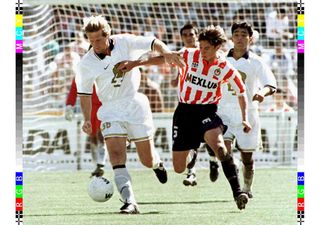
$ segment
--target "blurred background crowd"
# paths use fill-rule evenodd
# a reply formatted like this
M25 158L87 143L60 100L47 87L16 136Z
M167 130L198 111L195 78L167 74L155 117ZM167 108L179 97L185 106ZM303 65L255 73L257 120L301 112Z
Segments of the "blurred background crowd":
M195 24L200 30L210 24L222 26L228 37L231 37L231 26L234 21L249 21L255 30L254 41L250 50L262 57L273 71L277 80L279 89L275 95L262 104L260 110L264 112L291 112L297 110L297 64L296 41L296 7L294 2L268 3L264 1L255 1L243 3L234 1L216 3L208 2L173 2L151 3L108 4L96 5L49 5L32 6L24 5L24 22L23 91L23 106L24 114L55 114L60 115L64 110L66 97L75 74L75 66L88 49L89 45L81 31L82 19L93 14L101 14L106 17L112 28L112 34L127 33L156 37L163 41L173 50L180 50L183 46L179 31L181 27L187 23ZM142 75L140 91L146 94L149 98L153 112L172 112L177 103L177 96L176 87L171 86L170 82L177 74L176 68L166 65L141 68ZM233 45L231 41L224 48L227 52ZM80 112L78 104L77 112Z

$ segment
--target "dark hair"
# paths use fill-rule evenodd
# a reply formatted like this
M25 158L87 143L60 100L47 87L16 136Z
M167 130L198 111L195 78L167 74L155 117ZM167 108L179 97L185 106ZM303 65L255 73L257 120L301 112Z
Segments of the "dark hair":
M209 26L202 31L200 32L198 40L201 41L207 41L212 45L216 46L224 43L227 42L227 38L223 30L220 26L216 26L210 25L212 26Z
M198 34L198 30L197 27L192 24L188 24L190 23L186 24L180 29L180 34L182 37L182 32L185 30L189 29L193 29L194 30L196 35Z
M241 28L246 29L248 31L249 35L249 37L252 37L253 33L253 29L250 23L246 22L234 22L231 28L232 35L236 29Z

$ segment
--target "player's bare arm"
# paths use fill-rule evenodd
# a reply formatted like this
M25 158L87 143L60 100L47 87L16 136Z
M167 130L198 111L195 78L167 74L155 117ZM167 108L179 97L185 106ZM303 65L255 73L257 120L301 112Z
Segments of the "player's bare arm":
M81 95L80 98L80 104L84 119L84 123L82 127L82 130L89 135L92 133L91 116L91 110L92 104L91 99L91 95L85 96Z
M179 67L183 68L185 65L183 58L180 56L178 52L173 52L161 41L157 39L154 42L153 46L153 50L160 53L160 54L164 56L165 60L166 63L173 64Z
M243 127L243 131L246 133L249 133L251 129L251 126L248 120L247 107L248 109L247 105L248 99L247 101L247 97L244 93L243 95L238 96L238 100L240 107L242 115L242 124L244 128Z
M164 56L155 56L157 57L152 57L143 59L133 60L134 61L127 60L120 62L117 68L119 70L123 72L127 72L131 70L136 67L142 66L155 65L160 65L165 63L165 59Z
M271 95L274 93L275 93L276 89L277 88L267 85L266 86L258 91L253 97L252 101L258 101L260 103L264 101L264 97Z
M120 62L117 68L119 70L123 72L127 72L131 70L136 67L142 66L159 65L166 63L168 60L167 58L173 57L177 57L179 61L183 60L183 59L178 53L174 52L169 52L171 53L166 53L160 56L156 56L150 57L144 59L132 60L134 61L127 60Z

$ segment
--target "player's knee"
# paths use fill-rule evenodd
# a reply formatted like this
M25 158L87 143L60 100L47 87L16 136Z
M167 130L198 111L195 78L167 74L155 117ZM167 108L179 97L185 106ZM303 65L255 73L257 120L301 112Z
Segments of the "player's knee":
M254 161L252 157L252 153L250 152L243 152L241 153L241 157L244 167L248 170L252 170L254 165Z
M177 164L174 163L173 165L174 169L175 172L181 174L179 173L183 173L185 171L186 167L185 165Z
M219 144L216 149L217 149L217 156L221 162L228 160L230 157L230 155L228 154L226 149L224 145L223 144Z

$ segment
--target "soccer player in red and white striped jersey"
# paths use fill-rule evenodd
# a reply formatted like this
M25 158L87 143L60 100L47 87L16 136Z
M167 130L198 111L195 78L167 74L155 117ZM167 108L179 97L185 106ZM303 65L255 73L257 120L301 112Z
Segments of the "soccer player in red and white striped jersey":
M179 104L176 109L173 118L173 165L175 172L180 173L185 171L187 163L187 158L191 149L197 149L201 142L206 142L214 151L221 162L224 173L229 182L233 192L233 196L240 210L244 209L248 199L247 194L241 191L238 177L235 165L231 154L227 152L223 137L226 127L220 118L216 113L218 104L221 98L221 88L223 83L229 83L236 92L241 110L242 124L243 128L246 133L250 132L251 128L247 118L247 97L245 94L245 86L241 79L240 75L219 51L220 48L227 40L222 28L211 26L203 30L199 35L200 48L196 49L186 49L183 55L184 61L186 65L182 70L179 80ZM119 67L125 72L136 66L154 64L159 64L164 61L163 57L157 57L146 60L138 60L134 62L125 62Z
M190 149L198 148L201 142L205 141L214 151L221 162L224 173L229 182L239 209L244 209L249 197L241 191L238 177L232 155L228 153L223 140L223 134L226 130L225 126L220 118L216 113L218 104L222 95L222 84L229 83L236 92L241 110L242 123L245 132L249 132L251 128L247 118L247 98L245 94L245 86L241 79L240 75L237 71L225 58L223 53L219 51L221 45L228 40L220 27L210 26L199 34L199 38L200 48L193 50L188 49L184 52L183 57L186 65L179 80L179 104L174 114L173 123L173 164L176 172L181 173L186 169L186 160Z

